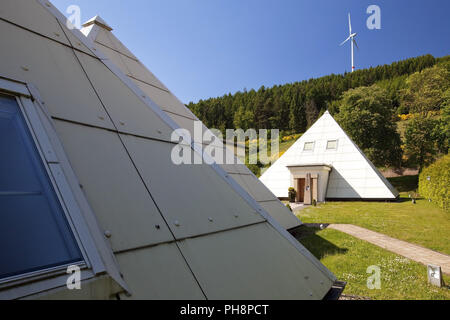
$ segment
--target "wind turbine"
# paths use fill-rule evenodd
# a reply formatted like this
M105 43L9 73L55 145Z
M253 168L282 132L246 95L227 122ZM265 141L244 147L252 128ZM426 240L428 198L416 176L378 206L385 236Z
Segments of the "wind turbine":
M344 41L340 44L340 46L344 45L346 42L350 40L351 42L351 60L352 72L355 71L354 58L354 45L359 49L357 44L355 38L357 35L357 33L353 33L352 31L351 18L350 13L348 14L349 22L349 37Z

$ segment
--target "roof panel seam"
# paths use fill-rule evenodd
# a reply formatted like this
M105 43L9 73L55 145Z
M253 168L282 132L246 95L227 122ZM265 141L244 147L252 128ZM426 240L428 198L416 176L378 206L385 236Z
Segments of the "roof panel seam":
M100 58L94 55L89 54L71 45L67 45L66 43L62 42L50 37L33 30L20 25L8 20L1 17L0 16L0 21L2 21L10 24L21 29L49 40L64 46L65 47L75 50L78 52L83 53L92 57L98 60L100 60ZM69 44L71 44L71 43L66 35L65 35L67 39ZM57 21L58 23L59 25L59 21ZM64 29L63 32L65 34Z
M167 241L145 245L140 246L131 248L114 251L114 254L121 254L134 251L142 250L155 247L160 245L167 244L171 244L187 240L210 236L211 235L222 233L245 228L260 224L269 223L265 220L249 223L233 227L223 229L210 232L201 233L196 235L177 238L175 240Z
M116 53L120 53L119 54L124 56L134 61L139 62L138 60L123 53L118 50L119 49L112 48L109 46L103 43L96 40L95 39L94 43L105 47L116 52Z

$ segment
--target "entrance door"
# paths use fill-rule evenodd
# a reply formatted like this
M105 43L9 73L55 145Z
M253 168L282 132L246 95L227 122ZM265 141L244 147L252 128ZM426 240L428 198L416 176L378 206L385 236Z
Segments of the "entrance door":
M305 184L306 180L305 178L301 178L297 180L297 202L304 202Z

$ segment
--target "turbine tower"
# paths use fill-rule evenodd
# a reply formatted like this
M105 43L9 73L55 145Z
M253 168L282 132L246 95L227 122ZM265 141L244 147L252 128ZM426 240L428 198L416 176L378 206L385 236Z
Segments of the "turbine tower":
M354 58L354 45L359 49L357 44L355 38L357 35L357 33L353 33L352 31L351 20L350 12L348 15L349 21L349 37L344 41L340 44L340 46L344 45L346 42L350 40L351 42L351 62L352 72L355 71Z

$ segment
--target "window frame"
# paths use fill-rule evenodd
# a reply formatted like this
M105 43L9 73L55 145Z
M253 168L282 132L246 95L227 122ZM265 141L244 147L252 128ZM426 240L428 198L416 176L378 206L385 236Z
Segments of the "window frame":
M65 174L63 167L69 165L65 156L61 154L62 151L54 147L54 142L59 141L57 135L51 128L51 119L46 110L42 110L42 104L37 89L30 84L0 76L0 94L15 98L20 112L24 120L24 125L29 132L42 164L49 179L50 184L63 211L64 216L73 235L82 257L81 261L43 269L12 276L0 279L0 300L2 296L11 297L6 290L11 287L25 286L18 290L18 296L24 296L59 287L65 286L68 275L67 266L79 266L81 273L81 281L92 278L107 271L101 257L99 250L96 246L90 230L83 216L81 207L77 202L73 189L81 187L78 183Z
M333 139L331 140L327 140L326 146L326 150L329 151L336 151L338 148L339 143L339 139ZM328 146L329 142L333 142L335 141L336 143L336 147L334 148L329 148Z
M315 141L306 141L303 146L303 150L301 151L306 152L314 152L316 142L315 144ZM311 149L307 149L305 148L307 144L312 144L312 148Z

